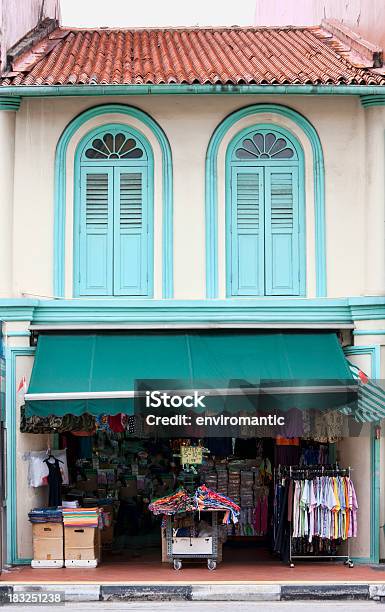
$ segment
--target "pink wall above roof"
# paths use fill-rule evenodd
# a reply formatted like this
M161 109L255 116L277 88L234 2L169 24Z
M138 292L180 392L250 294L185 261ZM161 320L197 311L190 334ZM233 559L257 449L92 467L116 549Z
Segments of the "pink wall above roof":
M304 26L319 25L323 19L336 19L353 29L369 41L385 48L385 0L279 0L275 2L268 0L256 0L255 25L262 26L302 25Z

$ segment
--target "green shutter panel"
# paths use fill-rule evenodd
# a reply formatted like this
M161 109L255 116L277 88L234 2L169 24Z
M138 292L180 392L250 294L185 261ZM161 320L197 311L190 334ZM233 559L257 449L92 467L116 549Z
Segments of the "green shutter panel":
M298 182L298 169L294 167L283 166L274 168L270 167L265 167L265 291L266 295L300 295L300 284L299 229L298 195L299 191Z
M263 294L264 251L264 231L263 168L242 168L238 167L232 169L231 198L231 260L230 264L231 270L231 294L241 296Z
M81 191L79 253L78 260L79 267L78 273L79 295L112 295L113 222L113 171L109 168L82 168L81 173Z
M114 295L148 295L148 239L147 180L147 173L145 169L139 167L134 171L115 167L115 227L114 248L115 252L114 259Z

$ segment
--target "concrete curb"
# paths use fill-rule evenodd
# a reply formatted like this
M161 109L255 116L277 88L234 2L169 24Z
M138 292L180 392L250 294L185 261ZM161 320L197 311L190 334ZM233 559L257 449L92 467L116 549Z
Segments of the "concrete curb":
M8 595L25 592L63 592L66 601L79 602L110 601L237 601L258 601L331 600L375 600L380 601L385 599L385 583L371 584L303 584L268 585L260 584L230 584L213 582L209 584L198 584L194 585L182 584L138 585L132 584L126 585L74 584L30 584L0 585L0 607L11 603Z
M281 590L281 601L300 600L369 600L369 584L323 585L314 585L282 585Z
M118 585L102 585L100 588L100 599L103 601L131 601L135 600L150 601L182 601L191 600L192 588L190 585Z
M98 585L83 583L85 584L56 584L34 585L13 585L13 593L30 592L48 592L55 593L59 592L64 593L64 597L65 601L74 602L86 602L99 601L101 588L100 585Z
M203 585L192 585L192 600L195 601L279 601L281 596L281 587L278 585L247 585L215 584Z

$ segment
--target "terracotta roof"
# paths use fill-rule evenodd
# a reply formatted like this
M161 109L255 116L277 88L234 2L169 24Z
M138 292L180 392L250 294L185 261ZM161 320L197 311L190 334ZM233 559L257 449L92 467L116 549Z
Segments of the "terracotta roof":
M114 30L107 29L91 30L58 28L30 48L13 59L11 69L2 75L1 85L29 86L34 85L157 84L306 84L385 85L385 76L377 73L369 67L367 60L354 53L331 33L320 27L286 27L282 28L206 28Z

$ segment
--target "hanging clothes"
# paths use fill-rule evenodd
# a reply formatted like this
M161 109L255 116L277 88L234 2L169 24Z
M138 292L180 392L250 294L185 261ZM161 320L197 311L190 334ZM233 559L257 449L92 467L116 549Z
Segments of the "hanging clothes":
M62 502L62 497L61 486L63 481L60 466L60 462L57 458L53 457L49 457L44 461L47 465L49 473L48 474L49 499L48 503L49 507L56 507L61 506Z
M291 475L279 479L275 486L274 513L274 550L280 553L283 560L287 560L284 554L286 550L285 543L289 527L292 544L292 553L301 554L336 554L336 545L352 537L357 537L357 524L358 502L353 482L350 476L344 475L344 471L338 471L334 474L311 476L311 470L303 469L293 470ZM321 473L322 466L316 472Z

